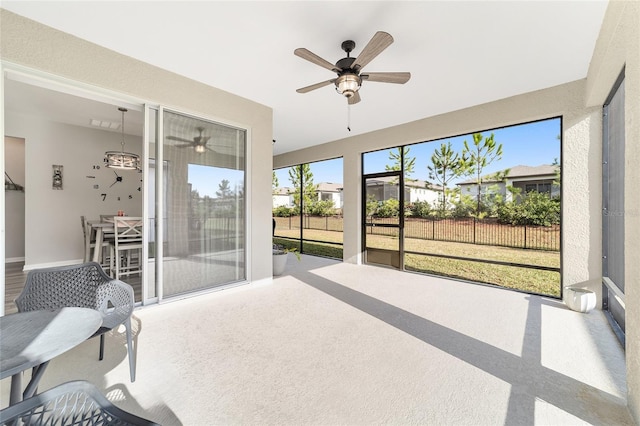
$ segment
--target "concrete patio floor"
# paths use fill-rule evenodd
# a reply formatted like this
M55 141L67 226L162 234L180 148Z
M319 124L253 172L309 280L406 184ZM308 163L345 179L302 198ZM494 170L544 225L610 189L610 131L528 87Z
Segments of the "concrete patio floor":
M251 284L178 301L137 309L133 317L137 358L137 382L129 382L124 332L107 334L105 360L98 361L98 339L92 339L52 361L41 382L41 391L70 380L90 380L119 407L165 425L244 424L248 425L419 424L463 425L576 424L633 424L626 407L625 354L600 310L582 314L568 310L561 301L484 286L368 266L358 266L304 255L300 262L290 255L287 272L268 284ZM7 406L9 379L1 381L2 407Z

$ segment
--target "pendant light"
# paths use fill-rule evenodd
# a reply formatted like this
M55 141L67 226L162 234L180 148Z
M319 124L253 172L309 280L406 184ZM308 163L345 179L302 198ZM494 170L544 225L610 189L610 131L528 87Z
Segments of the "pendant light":
M106 151L104 159L105 167L126 170L140 170L140 157L136 154L124 152L125 139L124 126L124 115L128 110L119 106L118 110L122 112L122 119L121 130L122 136L121 147L121 151Z

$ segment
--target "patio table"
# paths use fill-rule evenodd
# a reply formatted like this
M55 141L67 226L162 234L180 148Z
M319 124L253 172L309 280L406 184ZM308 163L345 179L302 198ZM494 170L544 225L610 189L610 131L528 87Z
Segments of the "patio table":
M78 345L94 334L102 323L102 317L98 311L86 308L67 307L51 311L34 311L11 314L0 318L0 333L2 337L0 341L0 380L11 376L10 406L20 401L24 398L32 397L50 360ZM31 378L24 391L22 391L22 376L24 370L34 368Z

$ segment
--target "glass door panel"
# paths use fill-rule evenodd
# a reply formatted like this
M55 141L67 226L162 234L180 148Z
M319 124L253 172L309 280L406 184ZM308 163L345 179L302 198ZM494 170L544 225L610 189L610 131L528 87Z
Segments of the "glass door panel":
M398 171L378 174L363 176L363 198L364 202L363 213L363 220L364 228L363 232L365 259L366 263L385 265L401 269L403 267L401 254L402 248L402 226L403 220L400 206L404 198L399 190L402 180Z
M146 130L145 137L148 148L149 158L147 168L142 172L146 172L146 177L147 213L148 221L146 225L147 241L146 285L143 285L144 290L144 298L143 302L152 300L158 297L158 283L156 279L157 275L155 272L156 264L156 207L156 175L155 171L156 163L155 159L157 146L158 110L146 106Z
M246 255L245 174L246 131L189 116L165 111L163 122L163 199L163 229L164 237L162 267L162 278L163 296L167 297L225 285L246 279Z

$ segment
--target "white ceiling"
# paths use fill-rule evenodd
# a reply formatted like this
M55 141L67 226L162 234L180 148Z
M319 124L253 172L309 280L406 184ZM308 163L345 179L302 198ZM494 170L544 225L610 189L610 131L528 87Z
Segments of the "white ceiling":
M604 0L572 1L262 1L70 1L3 1L3 8L129 56L269 106L274 109L274 152L278 154L439 114L579 79L585 77L607 4ZM356 42L355 57L378 30L389 32L396 41L363 69L370 72L409 71L412 79L404 85L364 82L360 92L363 101L350 108L351 132L347 131L348 103L330 85L303 95L295 92L298 88L333 78L336 74L293 55L294 48L304 47L332 63L345 56L339 45L349 38ZM119 120L119 113L115 110L114 120Z

